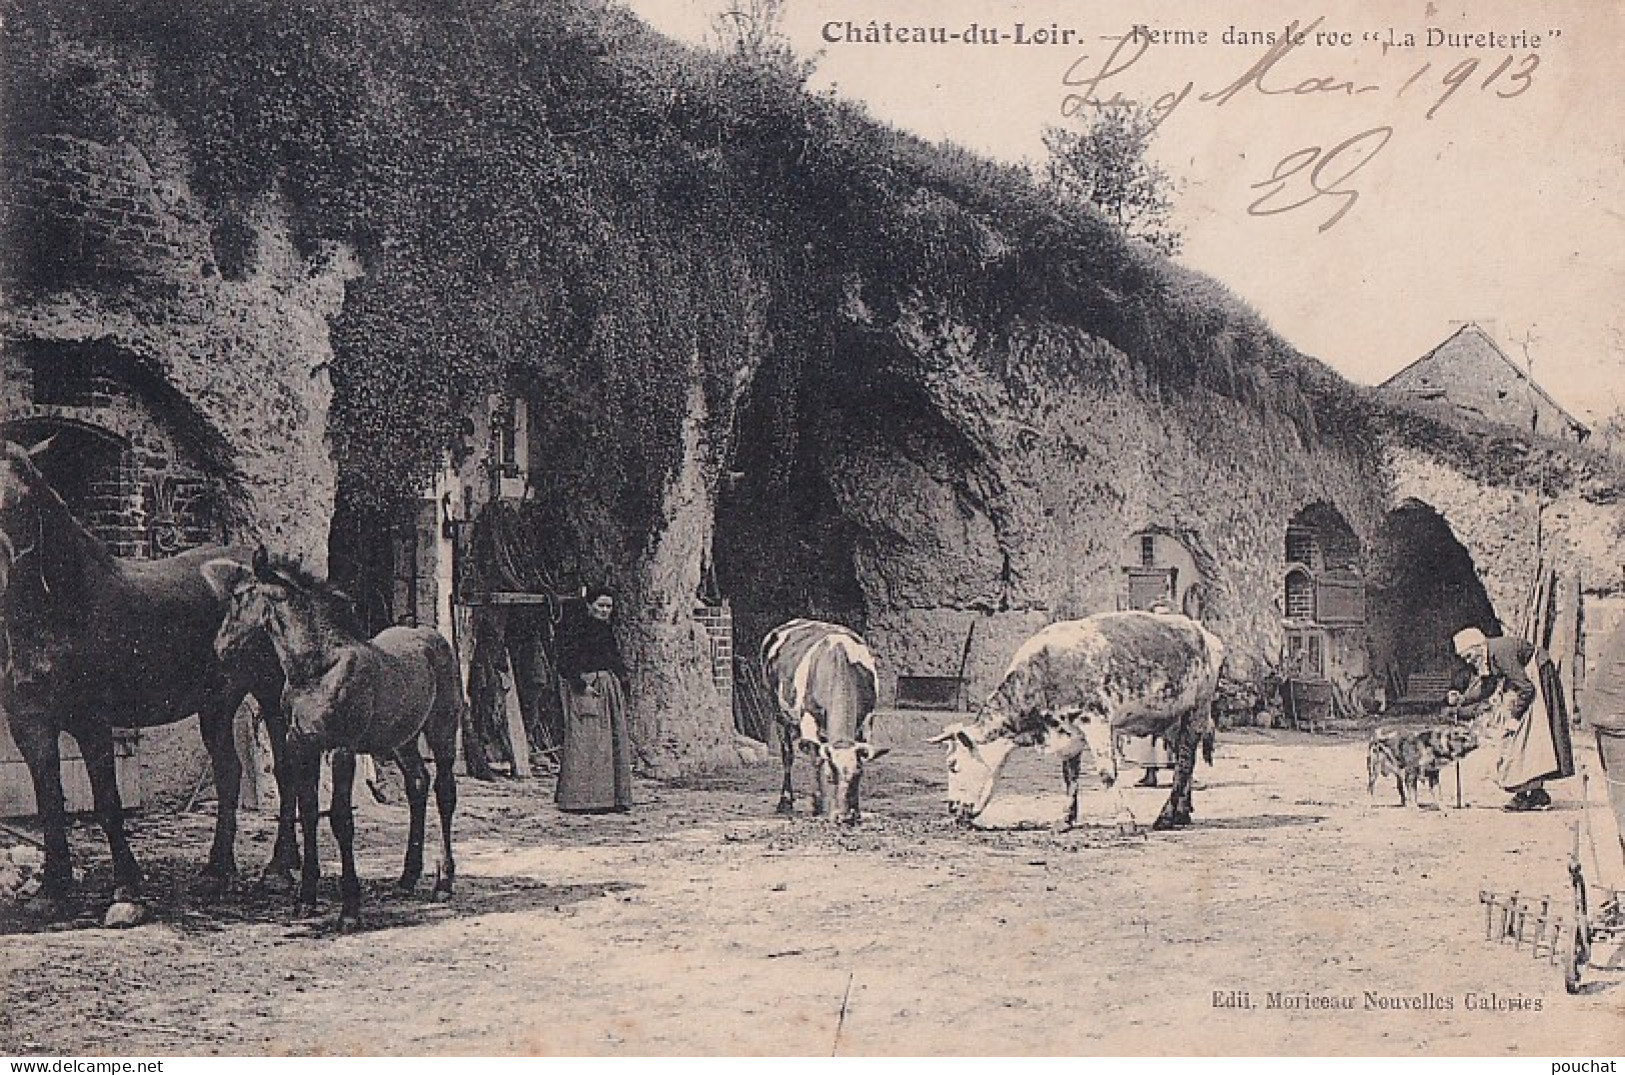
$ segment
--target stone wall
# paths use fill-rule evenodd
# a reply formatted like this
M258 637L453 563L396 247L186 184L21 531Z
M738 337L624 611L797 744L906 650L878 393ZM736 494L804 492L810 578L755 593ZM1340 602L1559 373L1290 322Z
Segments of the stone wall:
M1122 550L1133 534L1151 529L1174 533L1208 571L1202 618L1228 645L1237 674L1249 675L1277 662L1282 640L1280 593L1286 525L1308 504L1329 504L1367 544L1388 495L1373 461L1350 456L1332 445L1307 443L1287 422L1214 393L1161 394L1136 388L1125 357L1098 340L1037 325L987 348L956 325L898 334L910 350L906 361L949 431L923 450L889 425L854 418L832 444L830 467L843 511L860 527L854 557L868 603L868 634L891 684L896 674L955 675L962 660L973 700L993 687L1017 645L1043 623L1121 608L1124 594ZM941 455L943 442L966 445L958 459ZM1025 362L1020 380L1001 372ZM1044 374L1056 368L1078 371L1068 378Z
M252 257L222 259L202 207L191 192L185 145L152 100L149 71L93 48L61 42L42 62L63 62L84 75L75 113L59 116L55 127L12 133L2 152L10 164L0 185L0 283L8 298L0 317L4 380L0 384L0 421L19 431L65 424L105 434L123 446L118 468L97 479L84 506L88 521L123 556L156 556L210 540L262 540L318 571L324 570L336 474L327 449L329 318L337 311L357 263L343 247L295 251L283 211L274 198L243 208L241 234L252 237ZM207 764L192 721L142 734L143 786L150 801L185 801ZM55 389L64 384L76 386L67 398Z
M1524 619L1541 557L1561 572L1578 572L1587 599L1625 594L1625 517L1618 504L1593 502L1574 488L1544 495L1537 517L1535 486L1516 488L1477 482L1457 469L1411 448L1390 444L1386 451L1385 466L1391 476L1394 500L1415 497L1438 511L1470 553L1499 619L1514 630Z

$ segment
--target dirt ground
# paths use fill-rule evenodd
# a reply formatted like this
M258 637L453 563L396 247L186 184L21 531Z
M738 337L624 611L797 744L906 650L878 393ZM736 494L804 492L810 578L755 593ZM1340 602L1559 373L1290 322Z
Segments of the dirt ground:
M1090 800L1093 826L1057 834L1046 826L1063 808L1058 765L1027 751L1018 753L980 832L955 829L944 810L940 749L923 743L938 715L883 713L879 734L896 749L870 770L864 824L854 831L775 815L777 764L680 784L641 783L641 804L630 816L566 817L552 809L550 781L460 782L457 897L447 906L388 894L404 843L404 807L367 807L360 820L366 927L359 935L330 934L331 901L318 922L293 922L290 898L266 896L247 880L216 903L194 899L186 885L206 854L209 815L136 817L131 829L152 883L154 923L114 932L93 924L110 882L99 835L80 826L74 848L88 872L84 919L48 930L10 915L0 920L0 1054L98 1055L323 1054L1283 1054L1598 1055L1625 1049L1625 973L1590 972L1581 995L1567 996L1557 966L1486 938L1482 888L1567 897L1566 859L1581 811L1579 778L1553 787L1558 809L1528 816L1503 813L1482 752L1465 765L1466 810L1401 810L1390 782L1367 802L1363 737L1243 730L1223 733L1215 766L1198 769L1197 824L1182 832L1125 836L1106 826L1107 802ZM267 856L271 819L247 813L238 850L246 873ZM1616 885L1622 872L1609 811L1592 806L1597 845ZM1126 792L1142 823L1153 819L1166 791ZM1271 993L1315 1003L1350 1002L1353 1008L1271 1007ZM324 826L324 860L337 857Z

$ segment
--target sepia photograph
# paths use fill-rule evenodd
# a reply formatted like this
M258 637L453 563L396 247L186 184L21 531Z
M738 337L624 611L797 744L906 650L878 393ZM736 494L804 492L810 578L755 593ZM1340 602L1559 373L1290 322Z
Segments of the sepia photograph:
M1625 5L1587 0L1110 0L0 0L0 1058L635 1057L1553 1057L1590 1072L1625 1048Z

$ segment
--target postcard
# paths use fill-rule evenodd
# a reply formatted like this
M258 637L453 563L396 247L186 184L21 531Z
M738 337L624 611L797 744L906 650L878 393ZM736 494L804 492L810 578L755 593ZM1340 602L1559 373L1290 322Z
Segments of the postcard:
M1546 1057L1581 1065L1619 1054L1625 931L1625 148L1619 4L1445 0L1082 3L1072 0L540 0L439 9L369 0L168 6L61 0L5 10L0 343L0 1054L21 1057L699 1056Z

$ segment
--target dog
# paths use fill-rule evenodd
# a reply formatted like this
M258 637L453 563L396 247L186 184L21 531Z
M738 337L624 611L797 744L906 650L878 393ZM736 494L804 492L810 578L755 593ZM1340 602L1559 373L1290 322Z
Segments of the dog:
M1486 711L1470 724L1405 728L1378 727L1372 732L1368 746L1368 795L1374 797L1377 780L1386 773L1395 776L1402 806L1419 809L1418 784L1425 777L1436 808L1443 812L1448 811L1439 793L1440 773L1445 766L1459 761L1493 737L1497 725L1494 712Z

